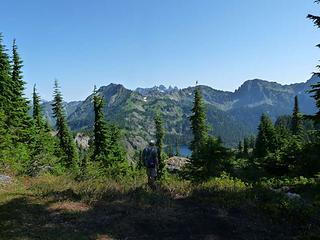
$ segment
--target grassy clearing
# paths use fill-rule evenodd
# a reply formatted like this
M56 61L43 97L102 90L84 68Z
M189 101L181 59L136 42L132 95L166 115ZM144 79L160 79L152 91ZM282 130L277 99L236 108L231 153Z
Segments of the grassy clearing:
M116 180L102 178L77 181L71 176L52 176L48 175L35 178L22 177L16 178L12 184L0 186L0 239L318 239L319 233L319 182L315 179L310 180L302 179L284 180L280 181L268 180L250 184L226 175L201 184L195 184L170 176L159 185L158 191L151 191L146 185L145 175L141 174ZM283 194L270 191L270 187L284 186L283 184L289 185L302 196L302 200L290 200Z

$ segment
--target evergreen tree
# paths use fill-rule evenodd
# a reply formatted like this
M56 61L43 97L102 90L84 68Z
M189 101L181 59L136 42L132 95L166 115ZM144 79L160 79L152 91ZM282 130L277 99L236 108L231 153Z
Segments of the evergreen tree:
M192 114L190 118L191 124L191 128L193 135L193 139L191 143L192 156L192 160L196 161L199 154L199 150L201 146L205 143L208 136L208 127L206 123L206 116L203 102L200 87L196 87L194 97L194 104L192 110Z
M277 148L277 135L274 127L272 121L268 115L264 114L263 114L261 118L259 127L258 128L258 133L255 146L254 152L254 156L257 157L264 157L269 153L275 152Z
M313 96L311 96L315 99L316 103L316 107L317 106L319 110L313 117L316 123L320 123L320 82L317 83L311 86L312 89L309 92L313 94ZM320 28L320 16L316 16L309 14L307 17L313 21L316 26L316 27ZM320 2L320 0L315 0L315 2L319 4ZM316 46L320 48L320 44L319 44ZM320 73L315 73L319 76L320 74ZM320 65L316 66L319 68L320 68Z
M198 86L195 91L194 105L192 110L192 114L190 118L191 124L191 128L194 136L193 140L191 144L192 155L188 166L189 176L194 180L198 181L204 180L211 176L217 175L223 171L230 171L230 153L227 148L224 147L220 138L216 138L208 135L208 127L206 121L206 115L204 109L200 88Z
M102 97L97 93L95 88L94 93L93 100L95 116L94 127L94 142L93 159L96 161L101 162L106 169L112 170L113 171L108 173L112 174L116 174L120 172L125 172L127 167L127 163L125 159L125 154L121 142L121 132L117 125L113 124L108 124L105 119L103 110L104 106L104 101Z
M11 87L11 105L10 103L11 108L8 114L9 116L9 124L12 128L13 132L12 133L14 137L15 141L18 141L26 144L32 142L32 120L29 114L29 102L24 96L25 82L23 81L22 70L23 65L19 55L17 45L14 39L12 50L12 58Z
M57 136L59 140L59 144L62 155L62 161L65 166L69 168L72 167L77 168L78 162L78 154L74 140L68 127L66 121L65 113L63 107L63 99L58 82L59 81L55 80L54 87L54 98L52 106L53 114L56 120L56 124Z
M230 158L231 154L229 150L225 147L224 147L222 142L220 138L217 138L212 136L208 136L204 144L200 146L199 150L199 157L195 165L194 171L192 173L192 179L199 181L205 180L213 176L219 176L223 171L230 172L231 168Z
M123 168L122 171L126 171L127 163L125 156L125 154L121 140L122 136L121 129L116 124L112 123L113 124L107 124L109 130L106 132L109 132L109 140L110 138L108 150L109 149L110 149L109 154L109 158L112 163L116 168L121 167Z
M163 141L165 133L164 130L163 124L163 120L161 115L159 111L157 111L155 116L154 119L155 126L156 132L156 145L158 149L159 153L158 160L159 158L159 165L157 170L158 174L158 178L161 179L162 175L163 176L165 165L162 152L163 152Z
M109 152L108 145L109 147L108 131L106 123L103 112L104 102L102 97L98 95L95 87L94 92L93 100L95 117L94 126L94 146L93 159L96 160L102 161L106 164L107 164L106 160L108 159Z
M36 85L34 85L33 90L33 117L35 124L35 126L39 129L43 127L44 126L43 121L42 112L40 102L40 98L37 92L36 91Z
M292 121L291 130L293 134L297 136L302 134L303 133L302 116L302 115L299 110L298 97L299 96L295 96L294 101L294 108L292 116Z
M317 106L319 110L313 117L312 115L312 119L318 124L320 123L320 82L317 83L312 85L311 86L312 89L308 92L314 94L311 96L315 99L316 103L316 107ZM320 73L317 74L320 76ZM320 44L319 45L320 47Z
M34 84L33 93L33 118L35 127L34 129L35 133L33 143L31 155L32 157L32 162L28 169L29 174L34 175L38 173L42 169L48 167L51 169L58 167L57 158L55 155L55 149L57 145L55 138L51 135L51 130L46 120L44 120L40 103L40 97L37 92Z
M3 43L3 37L1 32L0 35L0 110L3 110L3 114L7 115L12 108L12 103L11 105L12 97L12 91L13 87L11 75L11 69L9 56L8 56L6 47Z

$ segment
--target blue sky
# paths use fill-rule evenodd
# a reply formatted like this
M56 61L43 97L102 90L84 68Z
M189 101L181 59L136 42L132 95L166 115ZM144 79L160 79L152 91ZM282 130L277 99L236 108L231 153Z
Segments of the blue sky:
M59 80L64 98L69 101L83 99L91 93L94 85L100 86L112 83L122 83L126 88L147 87L161 84L182 87L194 85L195 81L219 89L233 91L248 79L259 78L282 83L290 83L306 81L311 75L320 57L320 50L314 47L320 40L320 33L306 17L308 13L320 14L320 5L315 5L313 0L100 0L30 0L26 1L12 0L1 0L1 12L0 31L4 35L6 46L10 47L12 39L16 38L24 64L24 78L27 83L26 95L30 97L32 87L35 82L43 99L52 99L52 88L55 77Z

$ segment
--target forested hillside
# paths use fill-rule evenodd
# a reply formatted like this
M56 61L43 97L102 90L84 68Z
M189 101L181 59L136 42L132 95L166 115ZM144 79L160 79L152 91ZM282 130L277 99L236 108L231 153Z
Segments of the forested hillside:
M209 125L212 126L211 132L216 136L220 136L225 143L229 146L236 146L241 139L256 134L261 114L267 112L274 122L281 115L291 114L294 96L298 95L299 99L301 112L305 114L311 114L316 111L315 104L310 95L307 91L310 87L310 85L316 83L319 79L315 74L311 79L304 83L285 85L256 79L247 81L243 84L234 92L229 92L219 91L207 86L201 86L201 88L206 106L206 111ZM126 89L121 85L111 84L97 90L104 98L107 104L103 110L108 120L119 123L121 127L127 130L128 141L133 148L142 147L148 139L152 138L154 131L152 124L152 116L158 107L164 113L164 120L167 130L166 144L176 144L175 141L178 141L180 145L188 145L191 139L191 135L189 122L190 110L192 106L192 94L195 87L190 87L185 89L171 88L167 89L163 86L146 89L140 88L134 91ZM65 103L65 107L69 124L72 130L76 131L92 129L94 118L93 119L92 94L84 101ZM50 102L46 102L43 105L44 114L52 124L54 122L51 109Z

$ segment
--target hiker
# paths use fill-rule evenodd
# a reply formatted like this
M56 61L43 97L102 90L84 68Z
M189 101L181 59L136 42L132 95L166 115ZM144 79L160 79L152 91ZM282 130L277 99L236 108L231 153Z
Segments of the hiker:
M158 153L159 153L158 149L155 145L155 141L153 140L152 139L149 143L149 146L144 149L143 152L143 160L145 167L146 165L147 170L148 182L149 187L154 190L156 187L155 181L157 176L157 170L159 162Z

